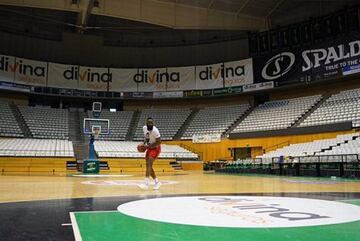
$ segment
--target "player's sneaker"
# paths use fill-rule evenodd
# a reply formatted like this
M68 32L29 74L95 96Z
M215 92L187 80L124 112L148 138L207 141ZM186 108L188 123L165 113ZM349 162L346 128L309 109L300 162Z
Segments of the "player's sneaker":
M141 184L137 184L139 185L137 186L143 190L148 190L149 188L149 186L144 183L140 183Z
M161 185L162 185L161 182L156 182L153 188L153 190L159 190Z

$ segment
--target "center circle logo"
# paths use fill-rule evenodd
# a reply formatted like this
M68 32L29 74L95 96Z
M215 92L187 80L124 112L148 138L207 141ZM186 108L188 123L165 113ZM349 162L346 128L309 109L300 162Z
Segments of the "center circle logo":
M191 197L174 197L149 199L130 202L118 206L118 211L126 215L142 219L169 223L213 227L259 228L286 227L295 227L325 225L351 222L360 220L360 207L354 205L338 202L313 199L278 197L250 196L193 196Z
M263 68L261 73L263 78L269 80L273 80L278 78L284 75L292 69L290 68L294 65L295 61L295 56L293 53L289 52L284 52L274 56L266 62L265 66ZM272 70L271 74L270 70Z

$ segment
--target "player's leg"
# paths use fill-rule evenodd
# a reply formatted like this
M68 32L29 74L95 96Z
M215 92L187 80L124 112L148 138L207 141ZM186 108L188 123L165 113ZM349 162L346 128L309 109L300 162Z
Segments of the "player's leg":
M147 177L151 177L150 176L154 178L153 173L152 164L153 166L154 159L154 157L153 159L150 155L146 160L146 172L147 170L146 175Z
M153 157L149 156L149 157L146 162L146 169L149 170L149 176L151 176L154 180L156 179L156 175L153 168L153 164L155 160Z
M155 180L157 178L153 168L152 166L151 171L151 177Z
M158 190L160 188L161 184L161 183L156 176L155 172L153 168L153 164L156 159L159 155L161 151L161 147L159 147L161 146L157 147L154 151L151 156L152 160L151 165L151 174L154 180L155 180L155 184L153 188L154 190Z
M149 162L148 160L150 156L149 155L149 150L148 152L147 150L145 159L146 161L146 165L145 178L144 183L139 184L138 186L142 189L147 190L149 186L149 181L150 181L149 179L151 175L151 167L150 169L148 164Z

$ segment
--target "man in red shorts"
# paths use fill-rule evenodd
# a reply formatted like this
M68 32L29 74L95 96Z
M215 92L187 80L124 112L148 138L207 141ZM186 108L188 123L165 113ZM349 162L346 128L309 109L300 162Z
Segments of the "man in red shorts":
M161 182L157 178L153 168L153 164L155 160L159 155L161 151L161 143L159 130L154 126L154 120L150 117L148 118L147 119L146 124L143 128L144 136L144 144L147 149L146 154L146 170L145 183L143 184L139 184L139 187L146 190L149 188L149 182L150 176L154 179L155 183L154 187L153 188L154 190L158 190L161 186Z

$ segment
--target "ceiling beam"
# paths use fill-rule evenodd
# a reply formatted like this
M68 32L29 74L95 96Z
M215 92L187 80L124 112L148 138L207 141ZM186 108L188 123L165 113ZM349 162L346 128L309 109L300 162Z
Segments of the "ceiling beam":
M237 9L236 16L238 17L243 9L246 7L250 0L246 0L238 10Z
M88 20L92 11L92 10L94 6L94 0L86 0L84 5L82 7L80 13L79 11L78 20L78 25L82 26L78 29L79 33L83 33L87 26Z
M216 0L211 0L209 4L208 5L207 9L210 10L214 4Z
M92 4L94 0L81 0L76 4L71 4L71 0L34 1L22 1L18 0L11 3L7 0L0 0L0 5L10 5L28 7L35 7L49 9L55 9L65 11L79 12L79 16L76 24L79 29L85 30L89 23L90 14L106 16L143 22L157 25L175 29L207 29L250 30L259 30L265 27L263 18L261 17L246 15L242 13L237 15L233 12L228 12L213 8L217 0L211 0L207 6L201 7L184 4L181 0L174 0L171 2L156 0L102 0L103 3L99 9L94 9ZM151 11L143 12L144 8L151 6ZM246 0L242 7L243 8L250 0ZM206 7L210 7L211 11Z
M265 18L269 18L273 13L273 12L277 10L284 1L285 0L279 0L274 6L268 13L265 17Z

